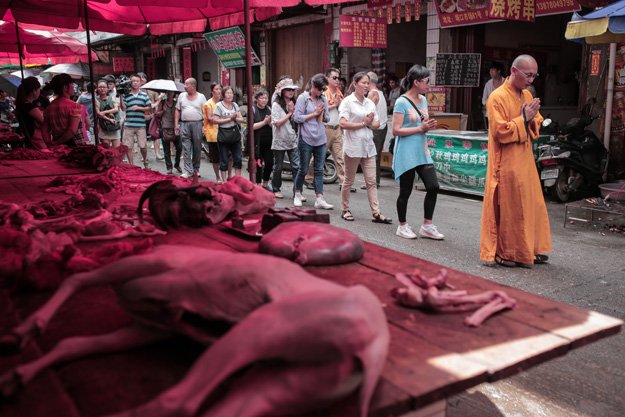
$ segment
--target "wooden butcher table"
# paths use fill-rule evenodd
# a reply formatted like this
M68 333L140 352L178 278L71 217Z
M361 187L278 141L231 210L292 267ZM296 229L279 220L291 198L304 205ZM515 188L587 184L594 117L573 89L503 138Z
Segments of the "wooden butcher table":
M557 302L520 290L503 286L476 276L449 269L449 283L470 293L492 290L503 290L518 301L516 309L497 315L478 328L469 328L463 324L464 314L430 314L398 306L390 295L390 290L398 285L393 274L419 269L427 276L436 274L442 266L366 242L365 255L359 262L340 266L306 268L313 274L344 285L363 284L378 296L385 309L391 334L390 351L384 372L371 405L370 416L445 416L445 398L477 385L501 379L565 354L570 350L616 333L621 329L622 321L602 314ZM84 417L105 415L142 404L181 379L204 347L180 338L132 351L100 355L57 366L38 377L10 402L0 403L0 415L7 417L69 416ZM48 330L19 355L0 357L0 374L17 364L32 360L51 349L58 341L68 336L100 334L114 330L131 321L119 307L111 288L90 288L68 301L51 322ZM19 203L34 202L51 196L42 192L44 184L57 175L78 175L86 170L63 168L59 163L48 161L17 161L18 169L0 160L0 195L3 200ZM199 229L180 229L154 239L156 244L180 244L238 252L257 252L258 241L233 233L221 225ZM49 293L10 292L3 289L0 293L0 331L5 332L49 298ZM357 399L355 394L328 410L306 415L334 417L357 416ZM137 202L141 189L135 193L123 196L111 204Z

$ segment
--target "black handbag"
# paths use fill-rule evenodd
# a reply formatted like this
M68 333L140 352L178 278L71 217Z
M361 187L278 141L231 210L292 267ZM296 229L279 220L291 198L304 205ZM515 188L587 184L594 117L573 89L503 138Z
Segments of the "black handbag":
M219 127L217 137L218 143L227 144L234 144L241 141L241 130L239 126L240 125L236 125L231 127Z

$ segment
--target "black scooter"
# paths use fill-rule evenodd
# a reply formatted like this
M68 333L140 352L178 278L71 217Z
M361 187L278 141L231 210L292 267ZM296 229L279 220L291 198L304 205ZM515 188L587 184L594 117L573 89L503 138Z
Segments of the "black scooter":
M598 192L598 185L604 182L604 175L608 159L608 153L603 144L592 131L585 129L597 118L590 115L589 105L585 105L581 117L570 120L561 130L548 119L543 122L543 129L556 131L555 139L539 147L539 156L537 162L541 182L544 190L549 193L554 200L561 202L566 202L574 195L580 197L594 195Z

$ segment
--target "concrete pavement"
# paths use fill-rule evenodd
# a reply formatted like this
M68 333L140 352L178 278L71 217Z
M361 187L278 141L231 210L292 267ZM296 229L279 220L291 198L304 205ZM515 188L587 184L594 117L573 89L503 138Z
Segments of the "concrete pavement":
M398 184L390 178L390 173L384 173L379 191L379 197L382 214L393 219L393 225L371 224L366 192L358 187L364 183L361 174L357 176L358 193L352 193L350 208L356 219L353 223L340 219L340 196L337 184L326 185L324 192L327 201L336 207L330 212L332 224L349 229L365 240L436 263L583 308L625 319L625 235L578 225L563 227L564 205L547 202L551 225L554 250L549 264L536 266L532 269L495 267L483 266L479 260L479 234L482 199L460 194L440 192L433 221L445 236L443 242L424 239L407 240L396 236L397 218L395 203L399 190ZM621 333L573 351L563 357L538 366L513 377L491 384L484 384L448 400L448 417L621 417L625 407L625 334ZM409 202L408 222L415 227L422 223L424 191L414 191ZM200 172L204 181L215 179L207 160L203 158ZM154 160L154 151L148 149L153 169L165 173L164 162ZM309 197L303 207L312 207L314 202L313 191L307 190L303 193ZM288 196L293 183L286 181L281 190ZM278 200L278 206L292 206L292 199Z

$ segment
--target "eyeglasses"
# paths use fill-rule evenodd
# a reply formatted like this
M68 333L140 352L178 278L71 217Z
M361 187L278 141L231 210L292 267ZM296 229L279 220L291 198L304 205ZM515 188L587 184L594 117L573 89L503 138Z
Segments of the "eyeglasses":
M426 78L419 80L419 82L423 82L427 84L429 84L430 81L429 78Z
M513 66L512 66L518 73L523 74L523 76L527 79L535 79L539 77L539 73L530 73L528 74L518 69L517 67Z
M334 76L330 77L332 80L338 80L339 78L339 76Z

